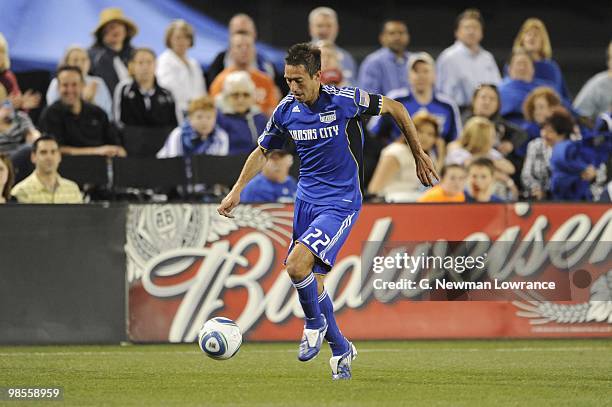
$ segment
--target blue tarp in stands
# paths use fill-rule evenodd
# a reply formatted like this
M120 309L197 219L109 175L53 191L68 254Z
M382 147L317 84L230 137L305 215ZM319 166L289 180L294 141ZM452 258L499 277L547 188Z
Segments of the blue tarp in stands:
M228 39L227 27L181 3L176 0L124 0L120 1L102 0L0 0L0 30L8 41L11 60L11 69L18 72L38 69L54 71L67 46L78 44L87 48L92 44L94 39L92 33L97 24L100 11L108 7L121 7L125 15L138 25L139 31L132 41L132 45L150 47L160 54L164 49L164 35L166 28L173 19L182 18L191 24L196 32L195 46L190 50L190 55L200 62L205 67L212 62L215 55L227 47ZM258 51L262 53L277 65L282 66L283 51L262 43L257 43Z

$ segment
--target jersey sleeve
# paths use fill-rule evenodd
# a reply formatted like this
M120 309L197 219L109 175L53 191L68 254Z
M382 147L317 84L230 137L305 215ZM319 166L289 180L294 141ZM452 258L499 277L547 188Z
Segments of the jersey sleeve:
M282 149L286 140L286 136L287 132L281 124L279 109L277 107L268 121L264 130L258 139L258 145L266 154L269 150Z
M364 115L369 115L376 116L381 114L382 109L383 97L379 94L369 93L366 91L356 87L353 100L355 106L353 116Z

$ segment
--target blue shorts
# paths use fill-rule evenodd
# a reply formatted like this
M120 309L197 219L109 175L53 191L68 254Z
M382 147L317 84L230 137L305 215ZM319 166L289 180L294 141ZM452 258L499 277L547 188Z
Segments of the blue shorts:
M323 206L296 199L294 208L293 229L293 236L291 245L287 253L291 253L296 241L308 248L315 256L315 264L312 272L319 274L326 274L334 265L337 255L348 236L359 215L359 210L336 207L328 205Z

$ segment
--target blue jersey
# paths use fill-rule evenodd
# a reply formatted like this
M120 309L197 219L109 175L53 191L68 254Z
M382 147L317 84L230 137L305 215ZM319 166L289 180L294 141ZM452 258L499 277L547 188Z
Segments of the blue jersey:
M285 182L278 183L266 178L261 172L249 182L242 191L240 197L241 202L245 203L266 202L283 202L287 203L294 202L297 185L293 177L288 176Z
M440 131L440 135L446 142L450 142L456 139L461 132L462 127L458 108L454 101L438 93L434 93L428 104L421 105L407 87L390 91L387 97L394 99L403 104L411 116L423 111L432 115L437 119ZM383 116L370 122L369 127L370 131L376 135L394 140L401 136L400 130L391 118Z
M265 151L272 149L281 149L285 143L287 136L292 138L301 161L297 194L297 198L310 203L320 205L330 205L356 209L361 208L362 198L361 190L364 133L359 115L380 115L382 108L382 96L368 93L357 88L340 88L324 85L320 87L319 97L312 106L299 102L290 94L282 100L274 111L258 141L259 146Z

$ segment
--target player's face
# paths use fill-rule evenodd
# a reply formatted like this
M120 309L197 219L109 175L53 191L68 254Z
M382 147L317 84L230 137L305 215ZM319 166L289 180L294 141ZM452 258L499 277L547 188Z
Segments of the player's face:
M533 63L528 55L523 54L519 54L512 57L508 71L511 78L517 80L521 80L526 82L530 82L533 80L534 70Z
M208 136L213 130L216 124L216 110L204 110L200 109L195 111L189 115L189 121L194 130L201 136Z
M464 169L460 168L450 168L445 174L441 184L442 188L449 194L453 195L461 193L464 189L466 180L466 173Z
M426 122L422 122L417 128L417 130L419 141L424 151L428 151L433 148L436 140L436 131L432 123Z
M383 32L381 36L381 42L383 46L387 47L393 51L398 53L404 51L407 47L409 43L409 37L408 30L405 24L398 22L386 22Z
M52 174L56 172L61 161L61 156L57 142L50 140L45 140L38 143L36 152L32 152L31 159L35 165L37 170L46 175Z
M460 21L455 34L457 39L469 47L473 47L478 45L481 41L483 36L482 27L479 21L475 19L471 18L465 18Z
M541 96L534 99L534 109L533 116L536 123L541 124L552 114L552 108L545 96Z
M485 192L489 191L493 183L493 175L489 168L480 166L472 166L469 170L468 178L468 182L472 190L476 193Z
M80 98L83 86L82 80L80 75L76 72L70 71L61 71L58 77L59 89L60 98L62 103L69 106L73 106Z
M285 65L285 79L291 92L299 102L311 104L318 98L320 83L320 71L311 77L303 65Z
M310 25L310 34L313 39L322 40L328 40L334 43L338 33L338 26L337 22L333 17L326 15L320 14L314 17Z
M412 89L417 92L422 92L430 89L433 87L435 80L435 75L433 67L429 64L424 62L416 62L413 67L409 72L409 79Z
M496 92L492 89L488 87L483 87L477 94L474 101L473 111L475 115L490 118L497 111L499 103Z

